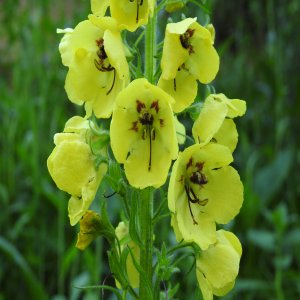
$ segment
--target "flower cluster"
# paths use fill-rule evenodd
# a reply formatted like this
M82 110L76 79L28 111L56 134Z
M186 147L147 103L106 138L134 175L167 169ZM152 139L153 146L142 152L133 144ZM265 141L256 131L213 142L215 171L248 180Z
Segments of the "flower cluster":
M107 156L109 142L116 161L123 166L129 186L139 189L150 187L158 188L166 184L173 160L168 189L168 206L171 213L171 223L178 241L198 244L196 276L205 300L224 295L234 286L242 250L238 238L231 232L216 229L217 224L227 224L238 214L243 202L243 186L237 171L230 165L233 161L232 154L237 145L238 133L233 119L244 114L246 110L245 100L227 98L224 94L212 94L208 95L192 128L194 142L179 153L179 145L186 145L185 127L178 120L177 116L191 107L193 103L198 104L198 84L209 84L217 75L220 63L218 54L214 46L215 32L213 25L201 26L195 18L187 18L177 22L167 24L158 75L152 83L145 78L130 78L128 59L132 54L123 37L122 31L134 32L148 21L156 11L156 0L91 0L92 14L73 29L69 28L57 31L64 34L59 46L63 65L68 68L65 89L70 101L78 105L84 105L85 117L73 117L67 122L63 132L54 136L55 147L47 162L49 172L58 188L71 195L69 202L69 216L71 225L80 224L77 247L83 249L96 237L104 231L101 216L89 210L111 158ZM127 258L128 283L134 288L139 286L139 275L131 255L140 258L140 247L131 239L127 223L121 222L116 229L114 235L120 246L121 253L126 247L131 250ZM184 6L186 1L166 1L166 11L171 12ZM98 128L96 121L111 118L109 134ZM117 286L121 289L121 285L117 280ZM111 15L107 16L108 7Z

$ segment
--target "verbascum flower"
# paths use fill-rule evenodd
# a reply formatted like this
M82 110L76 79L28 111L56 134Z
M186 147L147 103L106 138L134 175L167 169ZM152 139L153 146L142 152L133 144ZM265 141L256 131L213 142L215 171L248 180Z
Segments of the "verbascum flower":
M70 100L74 103L81 105L85 102L85 107L88 117L93 112L99 118L107 118L111 116L116 96L129 82L129 70L125 55L125 51L117 24L115 20L109 17L97 17L94 15L90 15L90 19L79 23L74 29L69 29L57 31L65 34L59 46L63 64L69 68L66 79L65 85L65 89Z
M180 112L190 105L194 100L197 94L197 80L205 84L211 82L215 77L219 68L219 57L213 45L214 41L211 31L197 23L195 18L189 18L177 23L169 23L166 28L165 38L161 63L162 73L158 85L174 97L175 101L173 108L175 112Z
M188 242L195 242L204 250L216 241L216 223L222 224L226 224L236 216L242 206L243 198L243 186L236 170L229 165L233 160L232 155L229 149L222 145L210 143L202 147L198 144L189 147L179 154L178 158L174 164L171 175L168 192L168 206L173 215L172 223L174 228L177 227L181 237Z
M238 139L238 133L235 124L232 119L236 117L244 115L246 110L246 102L239 99L229 99L223 94L211 94L206 99L200 113L193 126L192 131L195 142L204 145L212 141L226 146L233 152L236 147Z
M201 252L196 261L196 274L199 286L202 292L203 298L205 300L212 300L214 295L221 297L225 295L233 288L237 275L238 275L240 259L242 254L242 247L237 237L233 233L219 229L217 232L217 241L206 250Z
M159 187L165 183L172 159L176 159L178 152L178 147L171 103L174 99L161 89L151 84L145 79L137 79L132 82L118 95L113 113L110 130L111 140L111 146L116 159L120 163L124 164L125 172L128 180L131 185L137 188L144 188L150 186Z
M115 233L119 241L121 248L122 252L125 247L129 247L132 253L132 255L129 252L126 261L126 270L128 277L129 282L132 288L137 288L139 285L139 273L138 271L135 267L132 256L133 254L135 260L138 261L140 260L140 250L138 246L131 240L128 227L124 222L120 222L117 227L115 231ZM121 288L118 282L116 282L117 287Z
M156 4L156 0L110 0L110 9L112 17L116 19L121 29L126 29L132 32L142 25L148 24L148 19L152 14Z
M68 207L70 221L71 225L75 225L87 211L95 197L99 185L107 169L107 165L103 163L96 167L95 158L92 152L87 138L89 131L89 121L79 117L73 117L67 122L63 133L57 133L54 137L54 142L56 146L50 155L47 161L48 170L58 188L66 192L71 195Z
M169 23L166 28L166 32L165 37L161 64L162 72L162 78L168 80L175 79L179 67L180 68L185 69L192 75L202 83L210 83L215 77L219 68L219 57L213 45L214 41L209 30L197 23L195 18L188 18L177 23Z

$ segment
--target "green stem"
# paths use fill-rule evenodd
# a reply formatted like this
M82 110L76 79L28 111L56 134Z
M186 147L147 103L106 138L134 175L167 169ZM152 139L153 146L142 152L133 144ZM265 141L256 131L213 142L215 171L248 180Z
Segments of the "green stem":
M145 272L145 276L149 282L152 287L153 267L152 268L153 245L153 226L152 222L153 208L153 189L150 187L141 191L141 197L139 205L139 209L140 225L142 246L140 250L140 265L144 272ZM142 281L140 281L140 291L139 300L147 300L151 299L148 291L145 284L142 284Z
M155 7L153 14L153 17L149 19L145 32L145 67L144 74L148 81L153 84L155 79L154 76L156 69L156 33L157 15L157 11Z

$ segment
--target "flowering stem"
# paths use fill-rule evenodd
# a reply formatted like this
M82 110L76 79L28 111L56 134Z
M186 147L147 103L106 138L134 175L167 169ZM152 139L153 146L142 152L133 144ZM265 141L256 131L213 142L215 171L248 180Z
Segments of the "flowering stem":
M156 68L156 35L157 13L157 8L155 8L153 14L154 15L150 18L145 31L145 67L144 74L148 81L153 84L154 82L154 76Z
M140 225L142 246L140 250L140 265L145 273L146 280L150 281L149 282L150 286L152 286L152 282L153 270L152 266L153 244L152 242L153 238L153 226L152 222L153 208L153 189L150 187L141 191L141 196L139 208ZM140 292L139 299L142 300L151 299L149 292L146 285L142 280L140 275Z

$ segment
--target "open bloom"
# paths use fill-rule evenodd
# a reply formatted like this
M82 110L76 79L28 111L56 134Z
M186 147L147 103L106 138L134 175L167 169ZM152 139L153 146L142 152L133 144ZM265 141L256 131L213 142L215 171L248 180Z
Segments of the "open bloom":
M117 161L124 164L125 172L128 180L131 185L138 188L144 188L148 186L160 187L166 180L171 161L177 157L178 149L173 113L171 107L172 98L161 89L151 84L145 79L137 79L132 82L118 95L113 113L111 125L110 129L112 149Z
M131 251L128 255L126 259L126 270L128 277L129 282L130 284L133 288L137 288L139 285L139 273L134 264L132 255L133 255L135 260L138 261L140 260L140 249L131 239L129 233L128 225L123 222L120 222L117 227L115 231L116 236L118 239L121 247L120 247L122 252L127 247L129 247ZM120 283L116 282L117 285L120 289Z
M56 146L50 155L47 161L48 171L59 189L63 190L71 195L68 208L70 221L71 225L75 225L87 211L95 197L98 187L107 169L106 164L102 163L96 167L95 162L95 158L91 151L89 143L86 139L88 135L89 127L88 121L80 117L73 117L67 122L63 133L57 133L54 137L54 142Z
M212 141L213 141L226 146L233 152L236 147L238 139L238 133L235 124L232 119L238 116L242 116L246 110L246 102L239 99L229 99L223 94L211 94L206 99L202 108L199 116L195 122L192 131L195 142L204 145Z
M196 274L199 285L203 295L204 300L212 300L214 295L219 296L223 296L229 292L233 288L239 269L240 258L242 254L242 250L241 245L237 237L233 233L219 229L217 232L217 241L206 250L201 252L196 261Z
M118 27L115 20L109 17L97 17L91 14L90 19L79 23L74 30L70 29L59 31L65 34L59 46L63 64L69 68L65 84L65 89L70 100L75 103L81 105L85 102L85 108L89 116L93 111L96 116L105 118L110 117L116 96L129 82L129 70L125 55L125 49L123 45Z
M198 144L189 147L179 154L178 158L174 164L171 175L168 192L168 206L173 215L172 225L177 228L181 238L188 242L195 242L204 250L208 248L210 244L214 243L216 239L216 223L225 224L235 217L241 207L243 200L243 186L236 170L229 165L233 160L232 155L229 149L222 145L210 143L202 147Z
M189 18L177 23L169 23L166 28L165 38L161 63L162 73L158 85L174 97L175 101L173 108L175 112L180 112L190 105L194 100L197 94L197 79L202 83L210 83L215 77L219 68L219 57L214 47L214 36L212 36L212 31L202 26L196 22L196 18Z
M110 0L110 8L112 17L116 19L121 29L126 29L132 32L142 25L148 24L148 19L150 15L152 15L155 6L156 0Z
M215 77L219 68L219 57L213 45L214 44L214 40L209 30L197 23L195 18L188 18L177 23L169 23L166 28L166 31L161 64L162 72L162 78L167 80L174 79L179 67L186 70L202 83L210 83Z

